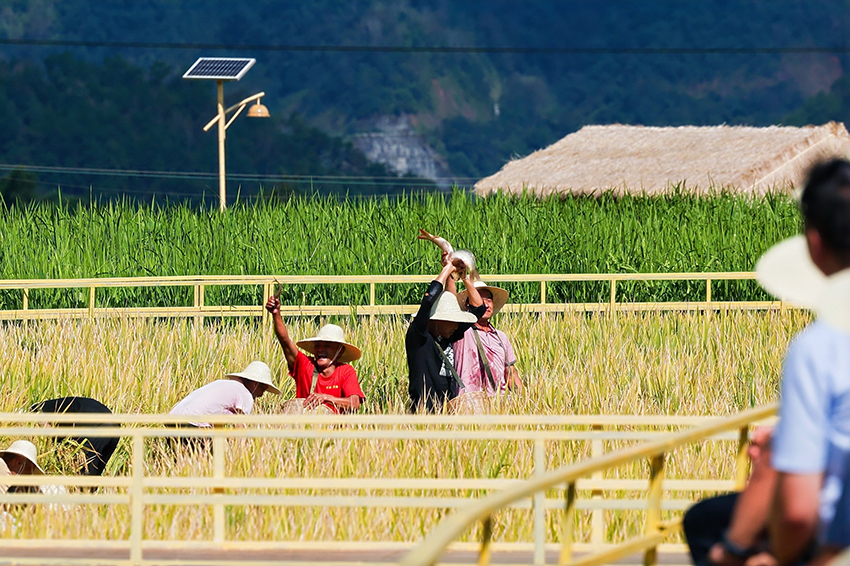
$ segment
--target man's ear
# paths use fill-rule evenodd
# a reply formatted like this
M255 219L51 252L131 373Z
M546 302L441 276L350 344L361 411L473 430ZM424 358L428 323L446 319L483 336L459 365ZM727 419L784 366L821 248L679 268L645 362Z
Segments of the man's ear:
M812 228L806 228L804 232L810 256L814 263L818 264L818 261L822 259L823 253L823 241L819 232Z

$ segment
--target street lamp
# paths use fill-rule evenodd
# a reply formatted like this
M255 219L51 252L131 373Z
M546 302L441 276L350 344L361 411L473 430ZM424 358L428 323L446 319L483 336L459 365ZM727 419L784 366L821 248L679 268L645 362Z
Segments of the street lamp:
M199 58L182 77L186 79L216 80L217 86L217 115L202 129L206 132L218 122L219 187L220 210L224 211L226 207L225 168L225 144L226 130L239 114L244 110L248 103L255 101L247 113L247 117L268 118L269 114L268 109L260 103L260 99L266 93L261 92L245 99L225 110L223 99L223 81L238 81L255 64L255 59L231 58ZM233 116L227 121L227 115L235 110Z

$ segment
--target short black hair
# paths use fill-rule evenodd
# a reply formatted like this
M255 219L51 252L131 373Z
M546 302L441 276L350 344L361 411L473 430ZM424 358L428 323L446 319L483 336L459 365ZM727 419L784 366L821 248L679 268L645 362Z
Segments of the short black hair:
M844 255L850 255L850 162L845 159L836 158L816 164L809 170L807 181L799 202L806 229L814 229L819 233L824 244L834 252Z

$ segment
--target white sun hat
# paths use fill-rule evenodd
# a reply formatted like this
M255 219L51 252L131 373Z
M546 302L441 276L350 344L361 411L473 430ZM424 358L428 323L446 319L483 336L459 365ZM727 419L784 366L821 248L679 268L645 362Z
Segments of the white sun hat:
M19 440L12 443L9 447L4 450L0 451L0 458L4 458L8 455L23 457L33 464L36 474L43 475L44 473L43 469L37 464L37 447L32 443L25 440Z
M820 298L826 286L827 278L811 260L804 235L799 235L780 242L769 249L761 256L756 265L756 277L765 290L781 300L802 307L814 310L818 307Z
M345 363L359 359L361 356L361 350L355 346L345 341L344 332L340 326L333 324L327 324L319 329L318 334L314 337L298 341L296 345L311 354L315 354L315 346L317 342L326 342L338 344L344 347L344 351L337 360L341 363Z
M267 391L276 394L281 394L281 392L273 383L271 377L271 371L268 365L261 361L253 361L241 372L228 374L224 376L231 379L236 378L244 378L267 386Z
M474 287L480 291L482 290L486 290L490 292L492 296L493 304L492 314L495 315L503 308L507 301L509 295L508 291L502 288L488 285L479 279L473 282ZM465 290L458 294L458 302L462 305L466 305L468 297L468 290Z
M845 269L829 277L818 300L817 309L818 318L824 320L830 324L846 331L850 331L850 269Z
M443 290L438 297L431 309L430 316L430 320L444 321L462 323L474 323L478 320L474 314L464 311L460 307L458 296L451 292Z

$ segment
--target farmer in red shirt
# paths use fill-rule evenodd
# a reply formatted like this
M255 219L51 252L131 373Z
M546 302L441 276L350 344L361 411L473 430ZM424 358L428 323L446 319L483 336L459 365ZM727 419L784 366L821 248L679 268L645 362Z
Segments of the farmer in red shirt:
M274 331L283 349L290 376L294 379L296 386L296 398L304 398L304 409L313 409L323 404L334 412L352 412L357 410L365 398L353 367L347 363L359 359L362 354L359 349L345 341L343 330L337 325L329 324L322 327L316 337L305 339L295 343L290 337L280 314L280 300L272 295L267 301L266 308L272 315ZM299 351L299 347L311 354L310 358Z

